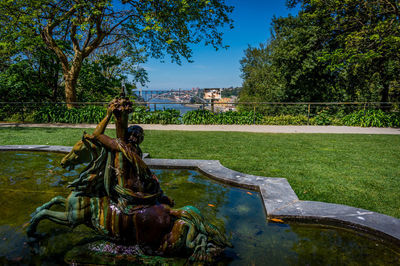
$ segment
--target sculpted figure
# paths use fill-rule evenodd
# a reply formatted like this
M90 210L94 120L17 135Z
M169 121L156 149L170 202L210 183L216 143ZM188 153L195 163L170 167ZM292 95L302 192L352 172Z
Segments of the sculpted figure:
M175 256L189 256L189 260L210 262L227 247L233 247L221 231L203 217L199 210L192 206L188 206L178 209L172 209L173 201L163 194L158 181L142 159L142 152L139 145L143 140L143 129L138 126L127 127L127 116L132 104L129 100L117 98L111 102L105 118L101 121L92 134L84 133L83 137L73 147L70 153L63 158L61 163L62 167L72 169L78 164L89 163L86 167L70 185L74 189L67 198L58 196L36 209L28 225L27 232L28 236L35 237L37 226L42 219L49 219L57 223L73 227L84 223L100 233L116 240L131 244L136 244L143 248L148 255ZM113 114L116 121L117 138L111 138L103 133ZM65 207L63 211L54 211L50 209L54 205L60 205Z
M161 189L157 178L152 173L146 164L142 161L142 152L139 145L144 139L143 129L139 126L131 126L124 132L124 126L121 121L122 112L121 107L126 109L125 112L129 111L125 99L116 99L109 106L106 117L101 121L92 134L85 134L83 138L96 146L105 148L107 152L107 160L103 159L105 163L103 172L96 173L96 175L86 173L70 184L71 187L75 187L75 191L81 190L83 195L102 195L101 191L93 191L93 188L99 190L98 182L102 183L102 179L107 179L103 182L106 194L110 196L112 200L118 203L119 208L126 213L135 206L145 204L149 205L153 204L157 201L168 205L172 207L174 203L170 198L164 195ZM112 138L104 134L106 127L113 113L116 118L117 138ZM66 155L65 160L70 159Z

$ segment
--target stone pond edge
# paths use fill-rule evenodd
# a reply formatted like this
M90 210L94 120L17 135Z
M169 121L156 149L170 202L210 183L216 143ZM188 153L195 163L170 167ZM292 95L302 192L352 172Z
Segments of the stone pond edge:
M316 223L327 225L349 228L368 233L390 241L397 245L400 245L400 220L390 216L366 210L345 205L320 202L299 200L286 178L268 177L257 176L241 173L227 168L222 165L216 160L165 159L160 159L146 158L149 154L144 154L144 160L151 168L166 169L190 169L198 171L210 178L221 182L235 186L254 190L260 192L268 220L281 219L285 221L294 221L308 223ZM0 145L0 151L37 151L67 153L73 148L69 146L28 145Z

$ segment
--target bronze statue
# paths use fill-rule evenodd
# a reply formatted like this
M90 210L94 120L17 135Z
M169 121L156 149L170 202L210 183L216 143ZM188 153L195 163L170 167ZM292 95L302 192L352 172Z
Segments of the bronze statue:
M111 196L113 200L117 201L120 208L125 212L129 213L129 209L132 205L139 204L153 204L157 201L173 206L173 201L163 194L158 181L147 166L141 159L141 150L139 146L143 139L143 130L137 126L127 128L127 119L123 118L127 112L131 111L131 103L125 98L117 98L110 103L106 116L99 124L91 135L85 134L82 141L89 140L96 146L105 148L106 152L104 160L105 164L104 179L105 189L108 196ZM93 188L94 179L102 178L102 176L92 176L88 179L81 176L69 185L78 191L82 188L87 191L82 191L82 195L93 195L87 189ZM104 134L105 130L113 112L116 119L117 138L113 139ZM74 150L62 160L61 164L66 168L65 161L76 153ZM95 194L99 192L95 189Z
M59 196L38 208L32 215L27 232L29 236L34 236L39 222L43 219L49 219L57 223L74 227L80 224L85 224L93 228L98 232L119 241L131 244L138 244L150 253L165 256L181 256L186 254L190 256L190 260L201 261L211 261L216 256L227 246L231 246L225 235L203 217L198 209L190 205L179 209L173 209L173 201L162 193L158 180L141 158L142 152L139 145L143 140L143 130L139 126L127 127L127 115L131 110L132 103L127 98L116 98L109 105L106 117L101 121L92 134L86 134L73 146L72 151L63 158L61 164L65 168L71 169L78 164L89 163L74 181L70 185L73 189L67 199ZM104 134L105 129L113 114L116 121L117 139L112 139ZM65 205L65 212L57 212L49 209L56 204Z

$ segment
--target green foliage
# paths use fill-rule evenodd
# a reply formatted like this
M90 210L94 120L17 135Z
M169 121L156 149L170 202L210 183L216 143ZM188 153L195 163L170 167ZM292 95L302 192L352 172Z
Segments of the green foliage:
M262 101L267 102L281 100L283 95L282 86L280 86L280 78L277 74L277 72L272 64L270 55L271 51L268 46L262 44L257 48L249 47L245 52L245 57L240 61L243 81L244 80L239 96L240 102L258 102Z
M182 116L182 120L183 124L197 125L202 124L215 124L216 122L215 114L210 111L206 110L194 110L186 113Z
M289 8L300 4L300 10L296 16L281 17L272 19L272 37L268 42L256 48L250 47L245 51L245 55L241 62L241 66L243 81L243 89L240 96L240 102L255 101L277 101L281 102L290 101L296 102L307 101L379 101L383 102L399 100L399 89L400 55L400 17L398 1L390 0L378 0L373 2L366 0L333 1L317 0L287 1ZM322 118L316 120L322 124L329 123Z
M239 94L242 88L240 87L235 87L237 88L230 87L232 88L225 88L221 93L221 97L226 98L228 98L232 96L239 96Z
M374 127L400 127L400 113L386 113L381 110L361 110L348 115L343 118L344 125L349 126Z
M339 113L334 113L326 108L320 111L309 119L304 115L290 115L268 116L264 116L261 124L270 125L337 125L371 127L400 127L400 113L387 113L380 110L360 110L344 116Z
M319 112L313 117L313 124L316 125L331 125L332 123L332 117L329 113L327 109L324 109Z
M34 118L34 122L43 123L98 123L105 117L106 113L106 108L99 106L86 106L79 108L68 109L65 105L49 105L41 108L33 113Z
M0 73L0 100L6 102L64 102L65 98L61 84L61 67L57 59L52 51L40 46L26 53L28 58L20 59L16 59L4 68ZM134 86L126 81L126 72L119 70L124 63L122 58L115 56L105 55L101 55L96 58L91 58L84 61L77 84L77 94L79 101L86 102L99 102L108 101L120 93L121 88L123 81L128 92L131 92ZM136 78L147 79L146 73L142 73L141 75L137 74ZM12 112L17 112L18 110L11 109ZM114 69L114 71L109 70Z
M260 124L262 120L262 115L259 113L255 113L252 111L245 111L241 112L227 111L229 112L224 112L216 114L216 124L232 124L243 125L256 124Z
M62 67L65 85L66 100L72 108L71 102L76 101L76 85L82 66L83 60L100 49L117 45L127 53L127 58L136 64L148 56L160 59L166 54L170 55L172 61L180 63L182 58L190 60L192 53L191 45L203 42L207 45L211 45L216 49L223 47L221 27L228 25L232 28L232 20L227 16L232 12L233 8L225 4L225 0L174 1L166 0L157 1L149 0L113 1L108 0L88 1L70 1L66 0L54 1L43 0L27 1L18 1L0 0L0 62L8 60L17 53L28 49L25 44L35 41L39 40L55 53ZM143 68L128 72L135 78L143 73ZM12 54L6 52L12 47L22 47Z
M325 38L329 38L326 33L326 24L316 24L300 16L295 17L277 18L273 19L272 25L274 30L274 37L266 44L262 44L257 48L249 47L245 53L245 57L241 60L243 84L243 89L240 95L240 102L246 102L251 101L256 102L260 101L269 102L297 102L322 101L334 97L335 94L332 88L332 76L329 72L325 71L327 63L318 62L318 58L323 50L328 49L327 47L321 48L321 42L325 42Z
M59 73L61 69L53 52L40 46L26 53L26 58L15 59L13 62L8 62L0 72L0 100L6 102L32 102L55 101L60 98L60 86Z
M263 125L337 125L371 127L400 127L400 112L384 112L378 109L374 109L355 111L346 115L345 109L333 106L316 109L317 113L312 112L309 119L305 114L286 114L264 115L260 112L248 111L232 111L217 113L213 113L208 110L196 110L190 111L181 116L178 110L172 109L149 111L147 107L138 105L133 107L133 113L130 115L129 122L136 124L170 124L205 125L209 124L222 125L250 125L254 124ZM25 121L43 123L99 123L105 115L106 111L104 107L92 105L88 105L80 108L69 109L64 105L55 104L38 107L33 106L27 107L4 105L0 110L0 120L14 122ZM18 110L10 113L10 109Z
M131 123L140 124L144 124L147 119L146 118L149 112L145 106L135 106L137 105L133 106L133 111L130 115L130 117L129 119Z
M321 1L314 1L311 8L305 8L305 11L314 16L322 16L321 12L318 10L320 6L324 5L326 9L333 13L340 12L336 20L331 26L331 31L337 31L338 33L335 37L340 44L334 49L325 53L319 60L328 62L330 66L330 71L335 71L344 83L343 85L350 87L357 98L361 100L381 101L386 102L390 100L395 101L399 98L390 97L389 92L391 90L392 84L398 80L398 73L400 69L399 58L400 38L400 25L397 1L393 1L379 0L375 3L365 0L361 1L350 1L347 3L336 1L332 2L327 6Z
M124 84L128 92L131 92L134 86L125 80L128 78L125 76L126 72L122 71L110 71L110 69L118 69L122 67L123 62L123 58L112 55L102 55L95 58L91 58L83 62L77 85L77 98L83 102L108 102L121 92L122 82ZM145 73L143 78L147 79L147 75Z
M136 124L180 124L180 113L178 110L172 109L167 109L162 111L158 110L152 112L147 110L147 108L143 106L135 106L131 115L130 122Z

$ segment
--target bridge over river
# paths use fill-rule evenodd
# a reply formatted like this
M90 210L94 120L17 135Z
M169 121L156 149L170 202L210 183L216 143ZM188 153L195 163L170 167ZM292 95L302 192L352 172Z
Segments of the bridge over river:
M141 90L139 91L135 91L135 94L141 98L145 102L149 103L150 109L151 110L175 109L180 111L182 115L183 114L189 111L204 107L202 106L204 105L186 104L194 101L201 104L202 103L206 104L207 102L203 99L198 96L197 90Z
M206 102L203 98L199 97L199 95L198 90L182 90L178 89L180 90L143 90L135 91L134 93L138 96L139 96L146 102L148 102L155 98L162 99L162 98L177 102L190 102L191 99L193 99L198 103L206 103Z

